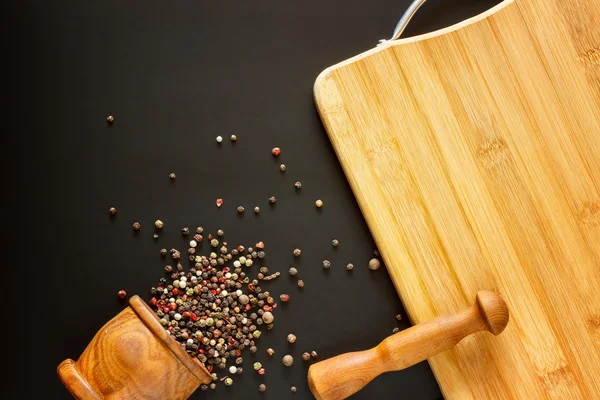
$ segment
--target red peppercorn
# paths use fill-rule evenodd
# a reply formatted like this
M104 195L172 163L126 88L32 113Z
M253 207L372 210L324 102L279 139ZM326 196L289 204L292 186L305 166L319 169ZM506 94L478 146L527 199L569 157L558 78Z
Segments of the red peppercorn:
M189 319L193 322L196 322L197 320L197 315L195 313L191 313L189 317L191 318Z
M221 289L219 288L216 289L216 294L220 294L221 293Z
M223 203L223 199L222 198L218 198L216 201L216 206L220 208L221 207Z
M230 271L231 270L227 267L224 267L222 271L224 272L222 273L226 273Z
M224 283L226 282L226 278L224 277L222 277L218 279L219 283Z
M184 318L188 318L190 317L190 313L187 311L186 311L182 313L182 317Z
M169 307L165 306L164 308L163 306L163 312L168 313L169 313L170 310Z
M265 369L263 368L261 368L257 371L259 375L264 375L265 373Z
M235 339L233 337L229 337L229 344L232 345L235 343Z
M272 149L272 153L274 156L278 156L281 152L280 148L276 147Z
M213 366L211 365L207 367L208 372L211 373L212 373L213 369Z
M155 305L156 307L157 301L156 297L152 297L149 303L150 305L154 307Z
M239 253L240 252L243 252L245 249L245 247L241 245L239 245L237 249Z
M122 299L126 297L127 295L126 291L124 290L120 290L118 293L118 297L120 297Z
M280 300L285 303L289 301L289 295L287 294L283 294L280 296Z
M172 293L175 297L176 296L179 294L179 290L176 288L175 287L172 291Z
M256 243L255 247L257 248L255 249L263 250L265 247L264 243L261 241L257 243Z
M177 304L173 302L174 303L169 303L169 307L168 305L169 310L175 311L177 308Z
M181 296L182 301L185 302L187 299L187 294L183 294L185 295Z
M199 353L201 354L205 354L205 353L204 349L199 349Z

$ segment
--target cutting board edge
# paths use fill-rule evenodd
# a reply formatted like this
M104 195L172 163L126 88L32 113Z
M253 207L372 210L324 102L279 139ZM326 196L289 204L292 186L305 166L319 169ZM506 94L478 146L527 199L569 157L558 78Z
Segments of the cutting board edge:
M486 19L508 6L516 2L518 0L505 0L484 12L458 23L445 28L424 34L388 42L333 65L322 71L317 77L314 84L313 91L315 103L323 121L323 114L321 114L322 103L321 88L325 84L326 78L336 70L350 64L377 53L381 51L385 51L394 46L400 46L420 41L426 40L456 31L469 25L477 23Z

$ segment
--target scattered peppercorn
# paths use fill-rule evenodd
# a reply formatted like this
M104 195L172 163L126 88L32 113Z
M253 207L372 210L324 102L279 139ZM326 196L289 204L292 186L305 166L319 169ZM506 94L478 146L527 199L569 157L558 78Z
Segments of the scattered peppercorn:
M269 324L273 322L274 321L274 317L272 313L268 311L266 312L264 312L262 316L262 319L264 323Z
M279 156L279 155L281 152L280 148L276 147L272 149L272 154L275 156Z
M224 235L224 231L220 229L218 231L217 229L217 234L220 238L221 237Z
M197 235L198 234L202 234L203 232L203 227L199 226L200 227L197 227L195 231Z
M276 202L276 197L274 196L270 196L268 200L270 204L275 204Z
M153 238L156 239L160 236L156 233L154 235L153 233Z
M171 180L175 180L176 179L176 175L175 173L171 173L170 172L169 177Z
M245 209L244 208L243 206L238 206L237 208L237 212L241 214L242 213L243 213Z
M295 393L297 390L298 389L294 386L293 385L290 389L291 391Z
M316 200L315 204L317 208L321 208L323 205L323 201L319 199L317 200Z
M217 142L220 143L222 142L223 138L221 136L217 136L216 139Z
M396 318L398 321L402 320L402 315L401 314L397 314L396 317Z
M291 267L288 272L290 275L295 276L297 273L298 272L296 268L295 267Z
M155 227L158 229L162 229L164 225L164 223L160 220L156 220L155 223Z
M301 254L301 250L298 248L297 248L293 251L293 255L297 257L299 257Z
M255 208L254 206L254 212L255 214L259 214L260 213L260 209L257 205Z
M302 185L303 184L299 181L296 181L294 185L296 189L301 189Z
M297 284L299 288L303 288L304 286L304 281L302 280L298 280Z
M280 299L283 303L287 303L289 301L289 297L291 297L287 294L282 294L280 295Z
M285 172L286 168L285 164L281 164L280 166L280 170L283 172Z
M323 260L322 264L323 268L327 269L330 268L331 264L329 260Z
M349 271L353 270L353 266L354 267L352 263L348 263L346 267L347 270Z
M260 384L258 388L259 391L261 392L265 392L266 390L266 385L264 384Z
M110 115L106 117L108 118L107 119L108 123L110 123L114 122L114 116Z
M237 373L237 368L234 366L230 366L229 371L232 375L233 374Z
M167 254L167 250L164 248L163 247L160 251L160 253L163 257L164 256Z
M135 222L133 225L133 229L136 231L139 231L141 227L140 223L139 222Z
M401 330L397 327L396 327L392 330L392 334L393 332L394 334L399 332Z
M337 239L333 239L335 240L332 240L332 243L333 247L338 247L339 245L339 241Z
M269 356L273 356L275 353L275 352L272 348L268 348L266 351Z
M262 364L259 362L255 362L253 365L254 370L258 371L258 370L262 368Z
M224 381L225 385L230 386L233 384L233 379L229 377L227 377Z
M216 389L216 385L214 382L210 384L210 387L212 390Z
M377 248L376 247L373 251L373 256L377 258L380 257L380 254Z
M317 358L318 355L316 351L313 350L311 353L311 355L313 358Z
M303 352L305 353L302 353L302 359L305 361L309 361L311 359L311 355L307 352Z
M109 209L109 213L112 215L115 215L117 211L118 210L114 207L110 207Z
M122 299L126 297L127 295L126 291L124 290L119 290L118 293L118 297L120 297Z
M368 268L371 270L376 270L380 268L380 262L377 258L372 258L369 262L368 264Z
M218 198L216 201L216 205L219 209L221 207L223 203L223 199L222 198Z
M287 337L287 341L290 343L295 343L297 338L296 337L294 334L289 334Z
M237 136L234 134L233 133L230 137L231 141L234 142L237 140Z
M291 366L293 363L293 357L290 355L285 355L282 360L283 364L287 367Z

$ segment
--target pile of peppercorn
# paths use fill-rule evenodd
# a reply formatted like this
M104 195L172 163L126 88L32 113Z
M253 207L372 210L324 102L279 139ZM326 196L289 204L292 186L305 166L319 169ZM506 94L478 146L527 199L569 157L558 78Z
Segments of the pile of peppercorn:
M225 369L229 359L234 359L237 366L243 363L242 352L247 347L252 353L257 351L255 340L261 336L260 327L264 325L270 330L273 326L274 317L271 311L278 306L268 292L263 292L258 285L258 280L250 280L248 273L243 271L252 266L254 260L265 259L264 244L260 242L256 244L256 249L239 246L229 251L227 244L209 235L210 245L216 249L220 244L219 254L212 252L208 257L195 255L195 248L202 239L202 228L198 228L188 250L189 258L194 264L187 273L179 262L180 252L174 249L170 252L172 259L177 263L175 268L169 265L164 266L169 278L161 278L157 286L151 289L152 297L149 303L156 311L162 325L177 340L190 356L198 358L212 374L214 367ZM243 372L241 367L229 368L237 373ZM184 236L187 228L183 229Z

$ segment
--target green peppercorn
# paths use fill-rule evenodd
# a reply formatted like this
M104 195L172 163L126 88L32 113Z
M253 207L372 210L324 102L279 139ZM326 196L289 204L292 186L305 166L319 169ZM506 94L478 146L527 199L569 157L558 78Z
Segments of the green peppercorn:
M160 220L159 219L155 221L155 227L158 229L162 229L164 225L164 223Z
M259 362L255 362L253 365L254 370L258 371L258 370L262 368L262 364Z

